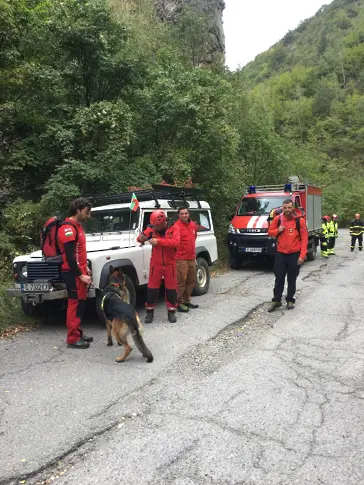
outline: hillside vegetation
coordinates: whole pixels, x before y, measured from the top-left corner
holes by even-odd
[[[273,124],[276,133],[297,145],[320,152],[313,167],[306,165],[303,173],[313,181],[317,180],[327,185],[325,192],[325,210],[338,212],[343,220],[348,220],[356,210],[364,212],[364,28],[364,0],[334,0],[331,4],[323,6],[315,16],[300,23],[297,29],[286,34],[284,38],[245,67],[237,76],[242,89],[250,91],[251,98],[264,107]]]
[[[202,13],[185,6],[175,23],[160,22],[151,0],[65,0],[58,2],[43,0],[0,0],[0,211],[0,272],[9,274],[8,265],[14,255],[28,250],[38,243],[39,230],[47,216],[64,212],[70,199],[81,194],[114,193],[136,186],[159,182],[166,176],[178,182],[191,178],[205,193],[213,208],[216,229],[223,241],[229,218],[246,185],[283,182],[288,175],[299,173],[303,179],[326,185],[325,210],[338,212],[345,221],[356,210],[364,211],[363,154],[364,25],[363,2],[336,1],[305,22],[239,73],[227,72],[219,62],[206,66],[202,62],[209,50],[210,28]]]

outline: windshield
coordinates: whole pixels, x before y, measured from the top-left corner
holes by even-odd
[[[89,234],[100,233],[112,233],[133,230],[137,227],[139,219],[139,209],[137,212],[133,212],[128,208],[123,209],[118,209],[106,211],[92,211],[91,219],[85,224],[85,232]]]
[[[278,208],[283,205],[283,201],[287,199],[287,197],[247,197],[243,198],[238,208],[237,215],[241,216],[250,215],[260,215],[269,214],[272,209]]]

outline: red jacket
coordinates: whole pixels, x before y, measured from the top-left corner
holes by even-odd
[[[300,232],[298,232],[295,219],[300,216],[294,214],[291,219],[287,219],[283,214],[282,217],[281,225],[285,227],[284,231],[280,233],[278,231],[281,215],[277,215],[273,220],[268,230],[268,235],[277,238],[278,243],[277,251],[288,255],[295,252],[300,252],[300,257],[304,259],[307,253],[308,237],[308,233],[305,220],[301,217],[300,220]]]
[[[59,228],[57,239],[58,237],[59,248],[62,253],[62,264],[61,269],[65,271],[71,271],[64,251],[64,245],[68,242],[77,241],[75,248],[75,258],[78,266],[81,271],[83,275],[87,274],[87,260],[86,241],[86,237],[82,225],[71,219],[71,224],[66,224],[69,219],[70,218],[66,218],[64,224]],[[75,225],[77,228],[77,234],[76,232]]]
[[[158,241],[157,245],[152,248],[151,264],[163,265],[175,264],[177,251],[180,241],[180,230],[175,224],[170,227],[168,227],[163,231],[156,231],[153,227],[149,227],[141,234],[147,236],[148,239],[156,238]],[[139,235],[136,241],[142,242]]]
[[[179,227],[180,233],[180,243],[177,252],[177,260],[194,260],[196,257],[196,247],[195,243],[197,238],[197,228],[196,223],[190,220],[186,223],[179,220],[174,224]]]

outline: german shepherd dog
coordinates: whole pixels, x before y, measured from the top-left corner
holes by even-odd
[[[120,269],[115,269],[111,266],[109,270],[108,285],[103,289],[102,296],[102,307],[105,317],[107,332],[107,346],[113,346],[112,334],[113,332],[118,344],[123,346],[124,352],[116,358],[116,362],[120,363],[125,361],[125,360],[132,350],[132,348],[128,343],[127,338],[130,332],[136,346],[148,363],[152,362],[154,357],[145,344],[141,335],[142,329],[142,325],[138,316],[133,306],[129,304],[129,295],[126,286],[124,272]]]

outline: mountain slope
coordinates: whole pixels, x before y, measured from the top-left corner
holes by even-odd
[[[315,153],[317,161],[314,165],[302,167],[303,175],[326,185],[325,209],[340,213],[345,218],[351,218],[354,211],[364,206],[362,202],[364,195],[364,0],[334,0],[331,4],[323,6],[313,17],[304,21],[293,31],[288,32],[281,40],[242,69],[236,76],[242,89],[248,89],[256,103],[260,104],[273,123],[277,134],[291,143]]]
[[[255,60],[243,68],[244,77],[251,82],[256,83],[291,69],[298,65],[320,69],[321,76],[338,68],[338,75],[343,75],[341,61],[342,60],[347,70],[351,70],[349,64],[352,56],[358,49],[364,41],[364,21],[363,0],[334,0],[331,4],[322,6],[314,16],[301,22],[295,30],[289,32],[276,44],[267,51],[257,56]]]

